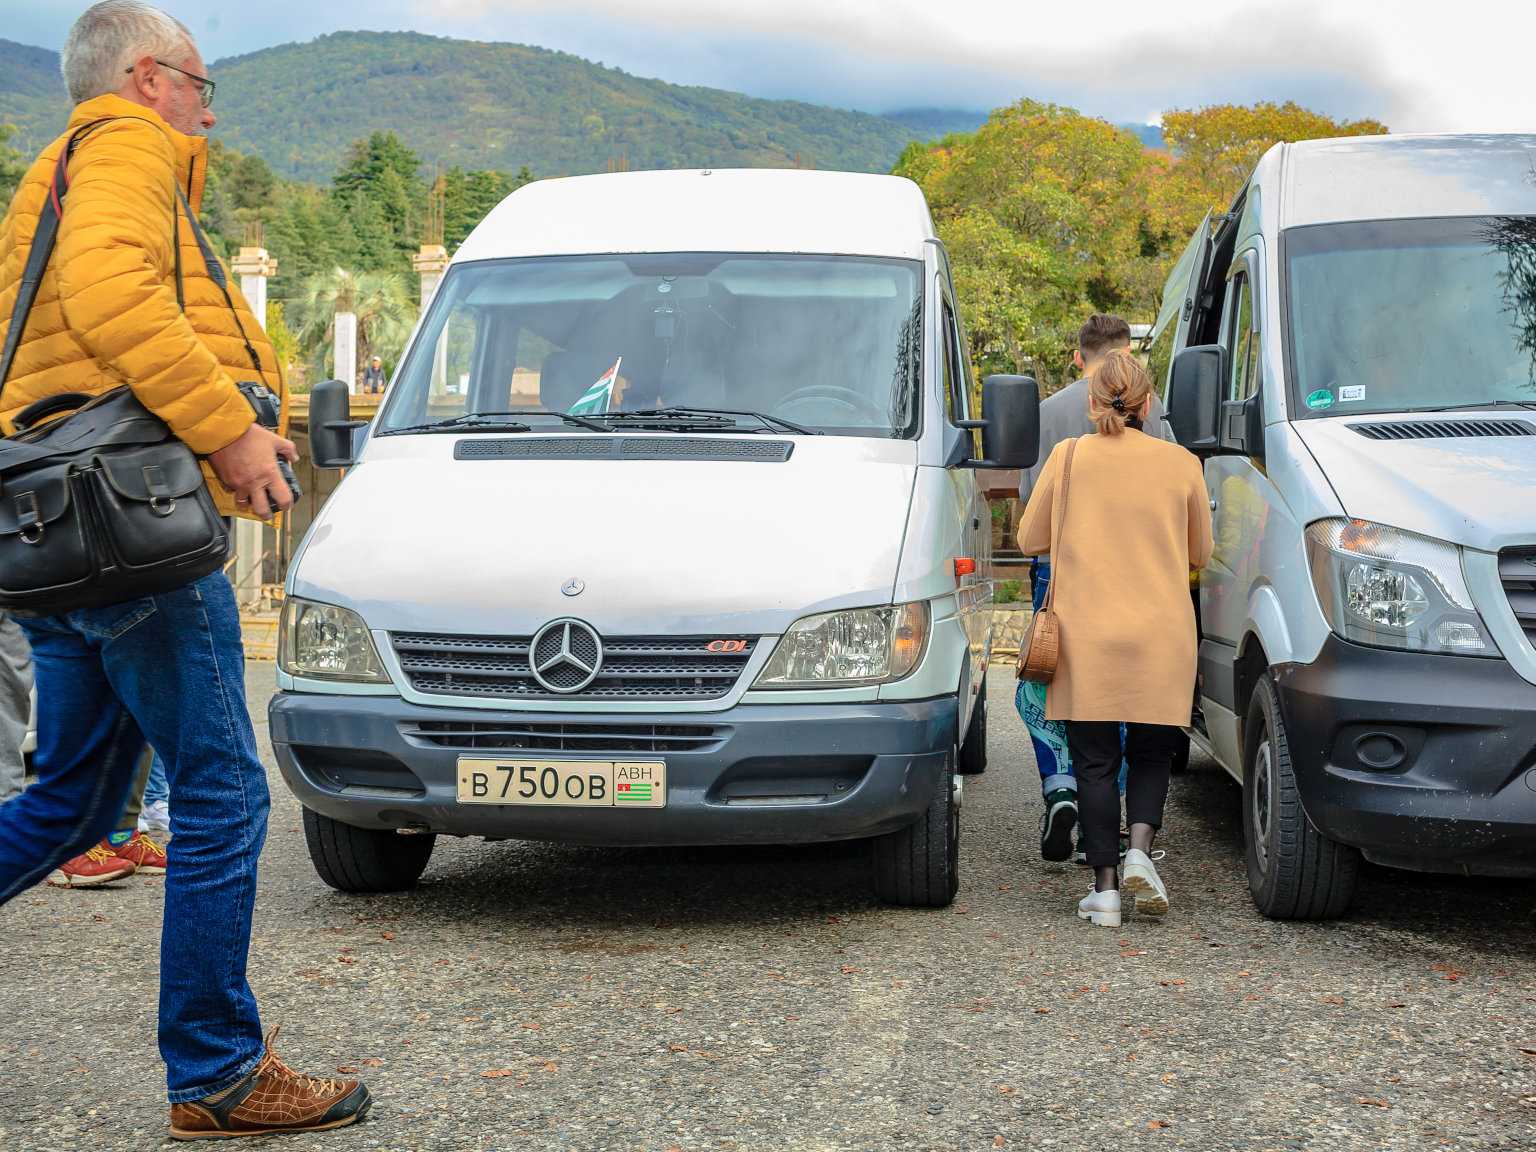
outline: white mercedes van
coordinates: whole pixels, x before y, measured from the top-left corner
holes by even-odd
[[[372,427],[355,430],[340,383],[319,385],[310,404],[315,461],[350,470],[309,531],[288,572],[271,734],[285,780],[303,804],[309,849],[321,878],[343,891],[385,891],[415,883],[439,834],[629,845],[784,843],[872,838],[876,893],[897,904],[944,906],[958,888],[961,777],[985,767],[984,675],[990,647],[990,519],[974,469],[1028,465],[1037,453],[1036,387],[1026,378],[989,378],[980,414],[970,412],[970,375],[947,263],[919,188],[900,178],[805,171],[696,171],[623,174],[540,181],[513,193],[463,244],[434,295]]]
[[[1471,874],[1536,875],[1536,136],[1397,137],[1386,136],[1277,145],[1264,156],[1229,213],[1205,223],[1168,283],[1150,347],[1153,366],[1167,371],[1169,416],[1179,441],[1205,459],[1217,548],[1202,578],[1198,739],[1242,785],[1249,888],[1260,911],[1277,918],[1338,917],[1348,908],[1361,858],[1401,868]]]

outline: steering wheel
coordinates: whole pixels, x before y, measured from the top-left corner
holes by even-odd
[[[770,413],[776,415],[784,415],[783,410],[802,401],[820,399],[832,401],[858,413],[873,417],[873,424],[887,425],[891,418],[889,413],[884,411],[864,395],[851,389],[833,385],[812,385],[797,389],[780,399]]]

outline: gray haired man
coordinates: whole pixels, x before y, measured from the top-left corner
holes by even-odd
[[[371,1101],[358,1081],[299,1075],[280,1060],[263,1028],[246,975],[257,874],[270,797],[245,699],[239,616],[229,581],[217,572],[148,598],[21,621],[31,645],[39,699],[37,782],[0,807],[0,904],[40,881],[60,862],[89,848],[111,831],[129,793],[146,739],[163,755],[172,796],[173,825],[160,958],[159,1041],[167,1072],[171,1137],[193,1139],[333,1129],[361,1119]],[[107,0],[88,9],[71,28],[61,57],[65,83],[75,103],[67,134],[48,146],[26,173],[0,229],[0,327],[8,329],[46,204],[60,202],[51,179],[62,156],[69,179],[57,231],[32,312],[22,328],[4,405],[126,385],[191,448],[208,459],[220,508],[263,516],[292,502],[276,460],[297,455],[292,443],[261,427],[236,382],[258,376],[281,395],[283,376],[269,342],[216,256],[201,243],[195,215],[203,190],[214,83],[187,28],[140,0]]]

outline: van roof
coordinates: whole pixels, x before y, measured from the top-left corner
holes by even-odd
[[[1383,135],[1314,140],[1284,145],[1280,227],[1347,221],[1445,216],[1536,214],[1536,135],[1480,134],[1476,135]]]
[[[652,171],[539,180],[514,192],[490,213],[459,249],[454,262],[514,257],[642,252],[757,252],[839,254],[922,259],[924,244],[935,235],[927,205],[916,183],[893,176],[805,170],[737,169]]]

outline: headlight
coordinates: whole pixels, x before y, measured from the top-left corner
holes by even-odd
[[[1312,577],[1325,618],[1334,632],[1347,640],[1377,647],[1472,656],[1497,657],[1499,652],[1476,611],[1462,573],[1459,549],[1453,544],[1362,521],[1326,520],[1309,526],[1306,535]]]
[[[924,601],[894,606],[848,610],[801,619],[782,636],[754,686],[760,689],[777,689],[856,686],[878,684],[900,679],[910,673],[920,660],[929,630],[929,609]]]
[[[348,609],[290,597],[283,605],[279,631],[278,664],[283,671],[295,676],[376,683],[388,681],[368,630],[361,616]]]

